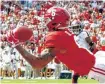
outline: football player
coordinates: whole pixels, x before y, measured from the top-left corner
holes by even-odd
[[[89,50],[92,52],[93,51],[95,47],[95,43],[93,43],[90,37],[88,32],[84,30],[83,29],[83,25],[79,22],[77,20],[74,22],[75,21],[72,22],[70,28],[72,32],[73,30],[73,32],[76,36],[75,41],[76,39],[76,41],[79,45],[79,46]],[[78,73],[74,72],[72,79],[72,83],[77,83],[77,82],[79,75]]]
[[[75,40],[74,37],[75,36],[72,32],[67,29],[69,29],[68,27],[70,20],[70,16],[68,12],[64,9],[59,7],[53,7],[49,9],[48,9],[45,15],[46,20],[46,24],[49,30],[49,32],[46,36],[45,41],[45,48],[41,53],[39,57],[33,55],[29,53],[20,45],[19,44],[28,40],[32,35],[32,31],[26,27],[24,27],[18,28],[12,31],[7,35],[7,39],[9,43],[15,44],[15,47],[20,53],[33,67],[38,68],[42,68],[46,65],[56,57],[58,59],[68,67],[68,68],[73,70],[81,75],[81,76],[89,74],[96,75],[91,73],[96,73],[100,75],[98,76],[92,76],[96,78],[93,79],[103,80],[100,82],[105,82],[105,70],[103,66],[105,65],[105,63],[99,63],[99,61],[97,61],[97,57],[100,58],[100,56],[96,56],[96,57],[88,50],[79,46],[78,45]],[[105,60],[105,57],[102,57],[103,60]]]

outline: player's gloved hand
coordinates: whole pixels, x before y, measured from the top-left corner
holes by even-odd
[[[16,46],[22,43],[23,42],[24,42],[30,39],[33,34],[32,30],[25,26],[21,26],[23,27],[16,28],[12,31],[8,32],[6,36],[7,41],[13,45],[14,46]]]

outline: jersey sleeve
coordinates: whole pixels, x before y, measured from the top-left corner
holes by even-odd
[[[86,32],[82,32],[82,36],[85,38],[89,37],[88,33]]]

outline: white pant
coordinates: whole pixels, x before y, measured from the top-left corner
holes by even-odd
[[[26,79],[31,78],[31,74],[32,68],[30,65],[26,65],[25,68],[25,75]]]
[[[96,62],[94,66],[90,71],[88,75],[89,78],[92,78],[98,81],[100,82],[98,83],[105,83],[105,51],[98,51],[95,55],[96,59]]]
[[[36,78],[40,76],[40,73],[41,69],[33,69],[33,78]]]
[[[6,63],[3,63],[3,65],[2,69],[5,70],[9,70],[7,71],[11,72],[10,62]]]
[[[11,63],[11,70],[14,71],[15,71],[15,78],[18,78],[18,68],[16,63]]]
[[[61,65],[60,64],[56,64],[55,67],[55,74],[54,72],[55,78],[59,78],[60,77],[61,69]]]

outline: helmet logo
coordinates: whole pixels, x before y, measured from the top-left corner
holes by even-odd
[[[52,16],[56,16],[55,15],[56,10],[53,9],[51,13]]]
[[[56,11],[54,8],[51,12],[52,18],[53,20],[56,12]]]

